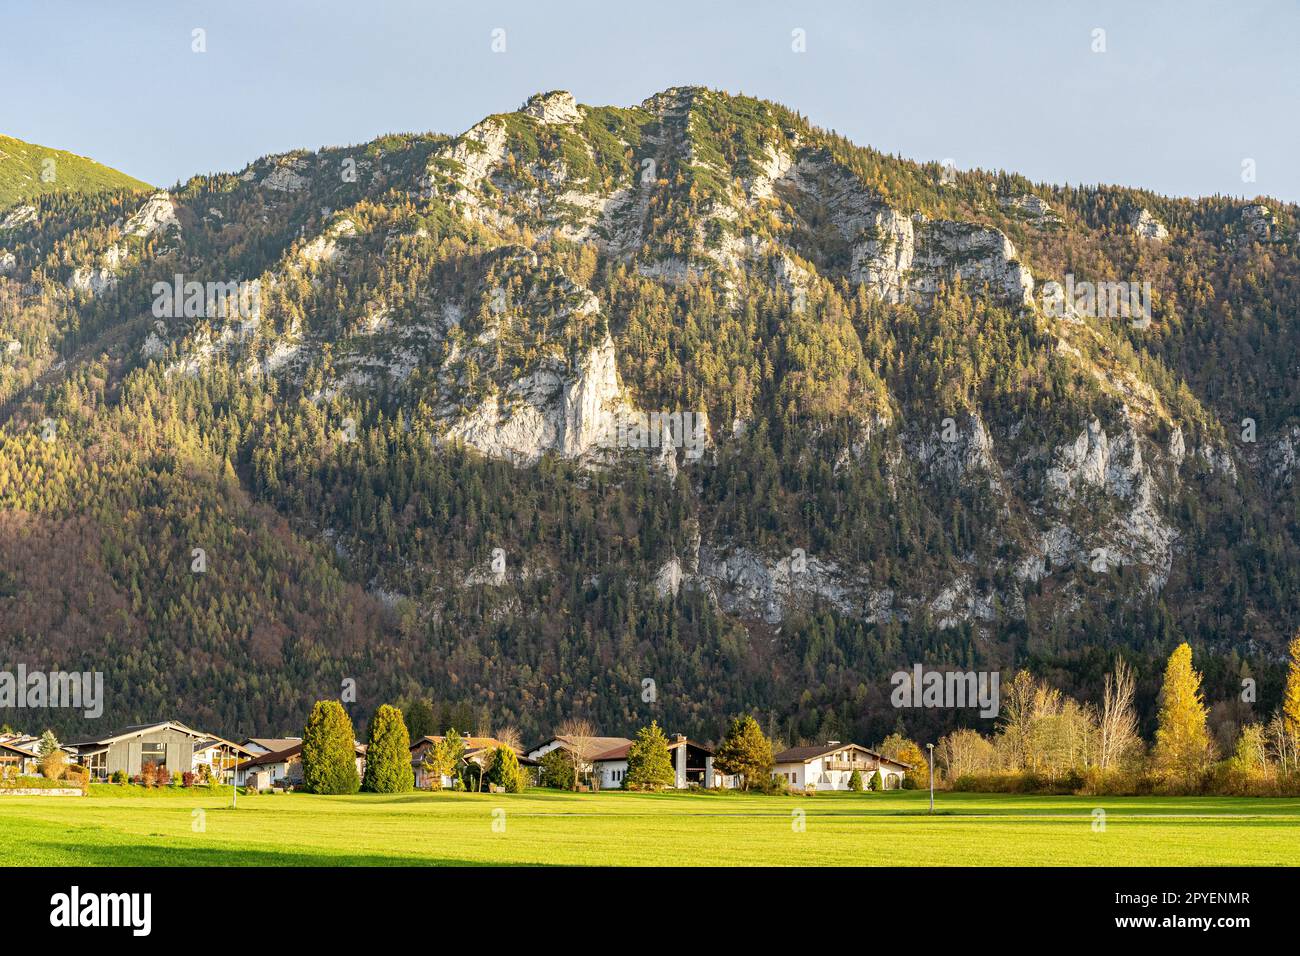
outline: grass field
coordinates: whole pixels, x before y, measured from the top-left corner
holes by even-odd
[[[928,816],[926,792],[820,794],[814,798],[749,796],[741,794],[573,794],[536,790],[520,795],[425,793],[328,797],[297,794],[241,796],[237,810],[228,809],[229,793],[188,790],[151,791],[103,785],[86,797],[0,797],[0,865],[479,865],[483,864],[740,865],[1300,865],[1300,799],[1058,797],[938,793],[935,817]],[[1094,809],[1105,810],[1104,831],[1094,828]]]

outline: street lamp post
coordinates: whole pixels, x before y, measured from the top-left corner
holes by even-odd
[[[930,805],[929,812],[932,814],[934,810],[934,787],[933,764],[933,752],[934,748],[932,743],[927,743],[927,747],[929,762]]]

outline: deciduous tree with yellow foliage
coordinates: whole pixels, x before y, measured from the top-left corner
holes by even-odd
[[[1212,756],[1212,748],[1207,725],[1207,710],[1201,692],[1201,675],[1193,669],[1191,646],[1184,642],[1174,650],[1167,664],[1159,700],[1160,704],[1154,758],[1157,771],[1188,786],[1194,785],[1204,773]]]
[[[1281,710],[1283,740],[1280,742],[1281,760],[1284,769],[1297,766],[1296,754],[1300,749],[1300,631],[1296,631],[1289,645],[1289,666],[1283,694]]]

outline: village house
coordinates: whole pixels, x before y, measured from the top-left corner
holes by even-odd
[[[194,744],[193,765],[193,772],[203,775],[206,768],[209,773],[214,773],[219,776],[231,770],[241,761],[246,760],[255,755],[242,745],[216,737],[209,737]]]
[[[290,745],[278,751],[268,751],[256,754],[235,767],[236,785],[251,787],[261,790],[300,785],[303,779],[302,759],[301,752],[304,744],[300,739],[290,738]],[[357,775],[365,775],[365,746],[354,741]],[[264,741],[285,742],[269,738],[260,738]]]
[[[0,740],[0,771],[13,770],[19,775],[25,776],[35,774],[39,768],[39,758],[34,747],[21,746],[17,739],[12,740]]]
[[[823,746],[806,746],[789,748],[775,755],[772,777],[783,777],[793,789],[805,789],[811,786],[817,790],[847,790],[854,770],[858,771],[865,786],[868,777],[874,774],[878,779],[874,785],[876,789],[897,789],[901,787],[904,773],[911,768],[909,764],[894,760],[857,744],[843,744],[839,741],[829,741]]]
[[[675,777],[673,788],[686,789],[691,786],[710,788],[724,785],[719,774],[715,774],[713,766],[714,751],[679,734],[670,739],[668,743],[669,755],[673,765]],[[592,758],[592,781],[595,789],[622,789],[628,769],[628,752],[633,742],[628,741]]]
[[[266,738],[254,738],[250,737],[244,739],[241,744],[250,754],[255,755],[270,753],[278,753],[302,742],[302,737]]]
[[[530,750],[526,756],[539,764],[544,756],[554,750],[561,749],[576,757],[581,751],[582,758],[579,769],[582,774],[594,773],[592,762],[595,757],[605,754],[632,743],[628,738],[599,736],[580,738],[570,735],[558,735],[552,737]]]
[[[236,785],[266,790],[274,786],[292,786],[302,782],[301,741],[277,752],[269,751],[256,754],[249,759],[237,765],[235,769]]]
[[[147,766],[165,769],[168,773],[189,772],[195,769],[195,748],[197,744],[217,739],[174,721],[167,720],[146,724],[130,726],[115,733],[96,739],[70,743],[65,747],[76,755],[77,762],[86,767],[93,779],[106,779],[120,770],[132,777],[142,774]],[[219,741],[221,745],[234,746],[225,741]]]
[[[4,745],[0,752],[0,760],[11,766],[21,766],[23,775],[39,771],[40,749],[41,737],[20,733],[0,733],[0,745]],[[72,761],[76,757],[62,744],[60,748],[68,760]]]
[[[595,736],[584,738],[579,738],[572,735],[558,735],[548,739],[526,753],[531,760],[540,761],[543,756],[555,749],[563,749],[572,754],[583,750],[588,760],[597,755],[602,754],[622,745],[630,744],[632,741],[625,737]]]

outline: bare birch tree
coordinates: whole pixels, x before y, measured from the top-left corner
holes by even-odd
[[[574,760],[574,789],[578,789],[580,772],[588,766],[595,755],[596,735],[593,726],[587,719],[574,718],[566,721],[560,726],[557,736],[564,739]]]
[[[494,732],[493,737],[502,744],[518,753],[522,752],[522,739],[517,729],[511,725],[507,725]]]
[[[1111,769],[1139,743],[1138,724],[1133,705],[1135,693],[1135,680],[1132,670],[1123,658],[1118,658],[1113,672],[1105,676],[1103,702],[1098,743],[1098,766],[1103,770]]]
[[[988,773],[992,768],[994,760],[994,745],[977,731],[970,729],[959,729],[943,737],[935,751],[949,785],[964,776],[981,773]]]

